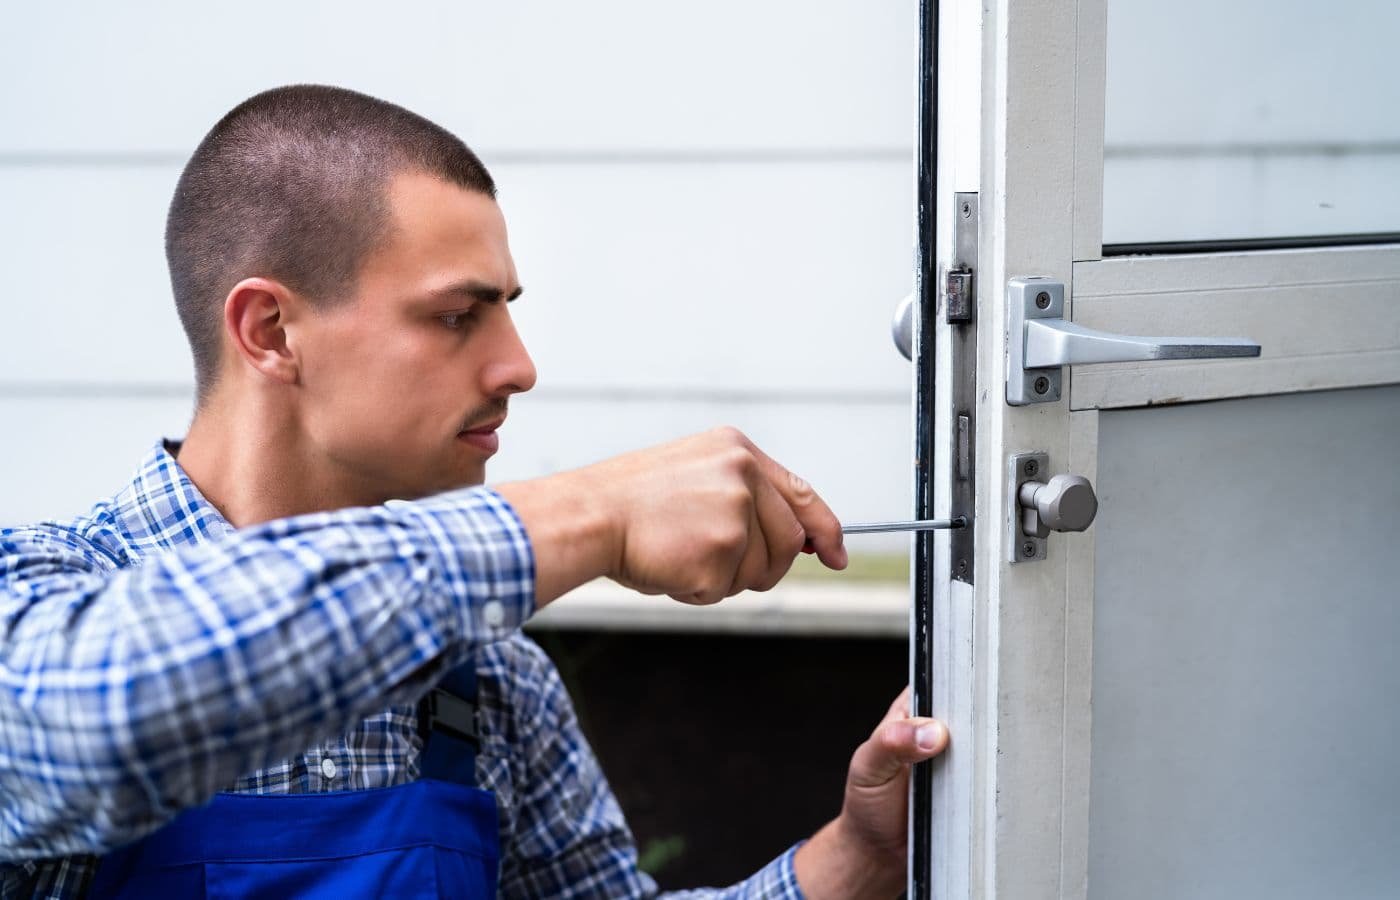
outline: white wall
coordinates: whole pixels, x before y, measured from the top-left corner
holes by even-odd
[[[152,2],[82,8],[27,4],[0,34],[0,261],[5,273],[0,343],[0,523],[71,514],[118,487],[157,435],[180,435],[189,418],[190,364],[169,296],[161,248],[164,211],[180,167],[203,133],[232,105],[263,88],[296,81],[334,82],[400,102],[457,131],[494,170],[527,297],[514,309],[542,374],[538,391],[517,401],[491,476],[500,480],[547,472],[724,422],[738,425],[826,493],[840,514],[851,519],[903,516],[910,507],[909,368],[888,340],[889,314],[911,285],[915,3],[725,1],[690,8],[632,0],[577,5],[559,2],[376,4],[242,3],[235,10]]]

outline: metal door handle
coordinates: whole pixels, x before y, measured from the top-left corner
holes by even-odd
[[[1068,365],[1179,359],[1199,359],[1237,357],[1258,357],[1262,351],[1260,345],[1244,338],[1173,337],[1152,337],[1124,335],[1087,328],[1068,321],[1047,319],[1025,321],[1024,364],[1026,368],[1044,368]]]
[[[1152,337],[1115,334],[1084,327],[1063,319],[1064,284],[1050,278],[1012,278],[1008,283],[1008,335],[1007,400],[1012,406],[1059,400],[1063,366],[1069,365],[1183,359],[1245,358],[1261,355],[1261,345],[1247,338],[1183,337]]]

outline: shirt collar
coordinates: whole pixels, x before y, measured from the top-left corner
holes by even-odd
[[[164,550],[201,543],[231,533],[234,529],[218,510],[203,496],[176,460],[180,442],[160,440],[147,452],[131,482],[114,499],[114,510],[128,536],[138,543]]]

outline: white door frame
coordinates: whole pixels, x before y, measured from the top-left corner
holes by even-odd
[[[949,578],[948,535],[939,536],[935,559],[933,712],[949,723],[954,741],[933,775],[932,892],[935,897],[1083,898],[1087,895],[1095,532],[1051,536],[1048,558],[1029,564],[1010,564],[1006,458],[1012,451],[1047,451],[1052,471],[1097,477],[1099,409],[1400,382],[1400,245],[1103,259],[1102,200],[1107,0],[967,0],[943,0],[940,55],[938,227],[940,272],[952,256],[952,193],[978,192],[977,351],[975,566],[972,586]],[[1028,275],[1048,276],[1066,283],[1066,316],[1083,325],[1128,333],[1251,337],[1264,346],[1262,359],[1068,368],[1061,401],[1015,408],[1006,404],[1006,281]],[[935,448],[952,447],[955,426],[949,387],[949,325],[938,322]],[[951,515],[951,465],[934,452],[936,514]]]

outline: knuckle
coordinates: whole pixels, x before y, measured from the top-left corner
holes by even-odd
[[[721,504],[722,514],[715,515],[712,522],[702,533],[702,540],[705,546],[713,551],[728,552],[737,547],[742,547],[748,543],[749,507],[742,496],[725,496]]]
[[[786,573],[782,570],[764,572],[755,582],[750,590],[761,592],[765,592],[774,588],[782,579]]]
[[[715,428],[713,433],[720,442],[734,446],[745,447],[748,442],[746,437],[742,431],[735,427],[730,425],[726,425]]]
[[[815,491],[806,480],[794,473],[788,472],[789,491],[793,504],[805,506],[812,504],[816,497]]]
[[[732,526],[717,529],[717,538],[716,542],[717,548],[723,552],[730,553],[742,548],[748,543],[747,529],[736,524]]]
[[[723,599],[729,586],[728,579],[710,578],[702,582],[700,590],[695,593],[701,605],[711,605]]]
[[[751,453],[743,446],[731,445],[725,449],[721,457],[725,469],[745,479],[756,467],[756,461]]]
[[[727,586],[739,569],[747,542],[745,529],[735,527],[717,526],[709,530],[701,545],[698,572],[703,587],[709,589]]]
[[[787,558],[794,558],[804,548],[807,538],[806,529],[798,522],[794,521],[785,539],[780,546],[780,550]]]
[[[730,481],[725,486],[723,492],[723,503],[732,514],[746,518],[753,504],[753,496],[747,485],[741,481]]]
[[[887,753],[897,753],[903,749],[905,733],[908,729],[904,723],[896,722],[890,722],[880,727],[875,737],[877,746]]]

